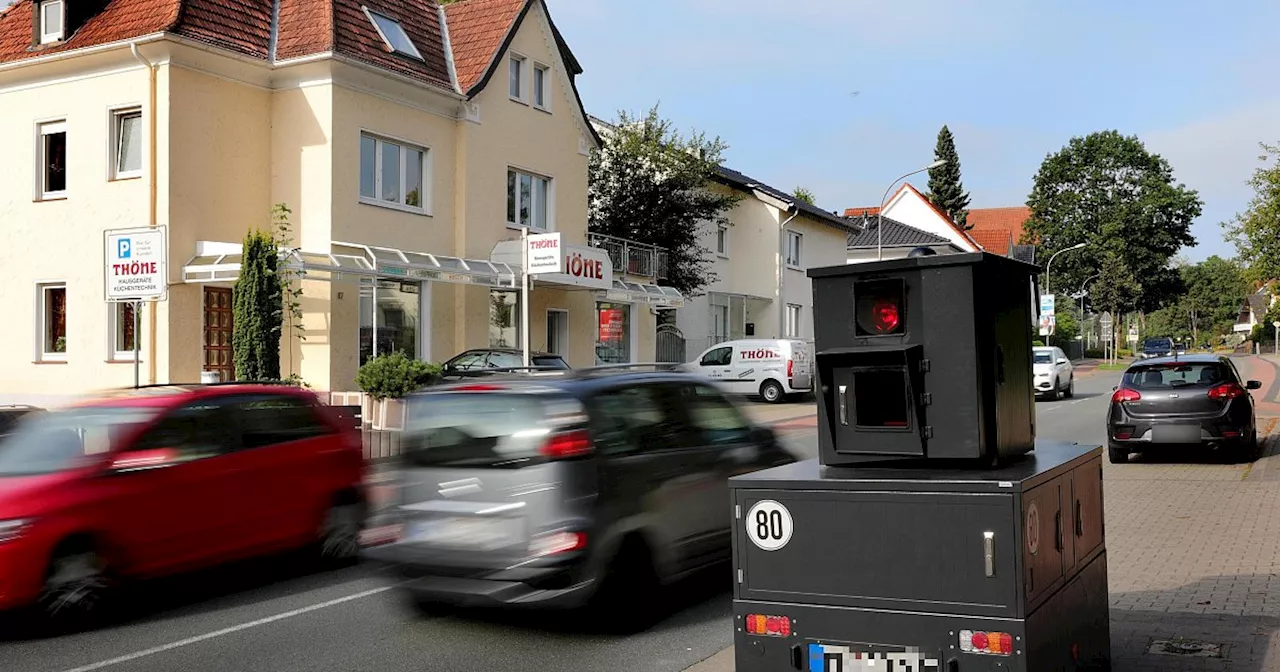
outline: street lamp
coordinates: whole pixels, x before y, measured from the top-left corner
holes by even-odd
[[[1052,262],[1056,256],[1066,252],[1077,250],[1084,248],[1086,244],[1082,242],[1058,251],[1051,256],[1046,265],[1046,274],[1044,294],[1049,294],[1050,280],[1050,275],[1049,275]]]
[[[938,159],[927,166],[913,171],[899,177],[892,182],[884,194],[877,215],[877,261],[882,260],[882,232],[883,210],[885,206],[885,201],[888,197],[894,186],[903,180],[913,175],[946,165],[947,161],[943,159]]]
[[[1085,343],[1084,335],[1085,307],[1085,298],[1088,294],[1086,288],[1089,282],[1100,275],[1100,273],[1094,273],[1083,282],[1079,293],[1080,305],[1080,340]],[[1090,335],[1092,331],[1090,328]]]

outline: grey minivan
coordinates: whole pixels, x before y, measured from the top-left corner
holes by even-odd
[[[705,379],[683,373],[582,370],[553,377],[501,376],[434,388],[410,398],[401,475],[392,523],[401,526],[398,541],[369,551],[373,558],[388,561],[410,581],[402,585],[414,604],[428,611],[436,605],[570,607],[628,605],[610,617],[628,629],[647,622],[654,589],[730,558],[731,516],[727,480],[732,476],[795,461],[770,429],[753,425],[741,409]]]

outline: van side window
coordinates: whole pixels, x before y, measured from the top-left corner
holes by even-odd
[[[593,413],[591,422],[596,435],[595,442],[602,454],[615,455],[682,447],[684,440],[681,423],[662,387],[655,385],[644,385],[611,390],[599,394],[591,402]]]
[[[700,364],[703,366],[728,366],[731,362],[733,347],[722,347],[711,350],[702,357]]]

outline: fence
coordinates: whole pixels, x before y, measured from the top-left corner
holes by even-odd
[[[655,337],[655,362],[686,362],[688,357],[686,340],[676,325],[665,324],[658,326]]]
[[[608,253],[616,273],[626,273],[631,275],[665,280],[668,276],[669,264],[668,252],[663,248],[602,234],[588,233],[588,245],[603,249]]]

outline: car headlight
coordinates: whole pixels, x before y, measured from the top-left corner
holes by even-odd
[[[0,521],[0,544],[16,540],[20,538],[32,521],[29,519],[12,519]]]

